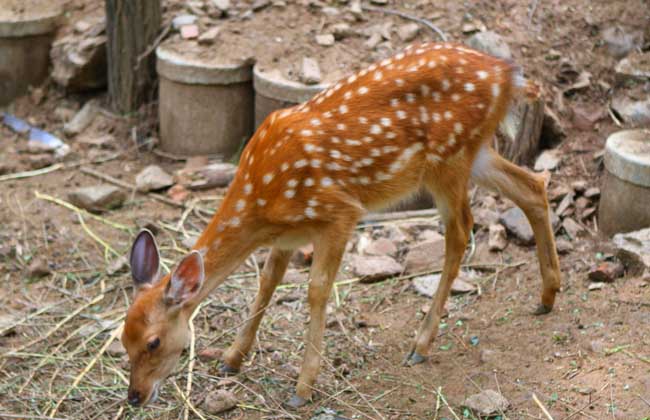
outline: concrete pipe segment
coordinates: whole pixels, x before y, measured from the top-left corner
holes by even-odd
[[[614,133],[607,139],[605,154],[605,166],[606,170],[604,175],[599,208],[599,228],[605,235],[610,236],[617,233],[633,231],[643,228],[650,227],[650,129],[639,129],[637,130],[626,130]]]
[[[302,83],[289,80],[283,77],[279,70],[265,71],[257,64],[253,70],[253,81],[255,92],[255,126],[258,127],[270,113],[278,109],[290,107],[308,100],[316,94],[329,86],[325,84],[321,84],[307,85]]]
[[[205,155],[219,155],[224,160],[228,160],[236,154],[252,134],[254,121],[253,112],[254,96],[252,84],[252,66],[249,62],[237,63],[218,63],[213,60],[204,60],[189,47],[164,43],[156,49],[157,61],[157,71],[160,77],[160,85],[159,112],[161,148],[167,152],[182,156]]]
[[[7,105],[15,98],[27,92],[30,86],[38,86],[48,77],[49,53],[62,12],[59,2],[52,0],[0,0],[0,106]]]

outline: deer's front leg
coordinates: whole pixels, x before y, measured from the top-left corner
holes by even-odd
[[[308,293],[308,300],[310,308],[310,320],[305,340],[305,354],[296,389],[295,395],[289,400],[288,405],[295,408],[302,406],[311,399],[313,386],[320,368],[320,362],[323,337],[326,323],[326,305],[337,273],[347,240],[356,223],[356,217],[329,229],[323,235],[314,242],[314,254]]]
[[[220,369],[221,373],[235,373],[240,369],[242,361],[253,345],[260,322],[276,288],[284,276],[292,253],[292,251],[273,248],[268,256],[260,277],[260,282],[256,298],[250,309],[249,317],[239,332],[234,342],[226,352],[224,358],[224,363]]]

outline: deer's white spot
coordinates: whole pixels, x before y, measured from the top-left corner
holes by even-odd
[[[437,123],[441,121],[441,115],[438,113],[433,113],[432,115],[433,121]]]
[[[332,179],[328,177],[325,177],[321,179],[321,185],[324,187],[328,187],[332,185],[333,183]]]
[[[345,142],[347,145],[354,146],[358,146],[362,144],[360,141],[351,139],[346,139]]]
[[[397,110],[396,113],[397,118],[400,119],[406,119],[407,117],[407,113],[405,111],[401,110]]]
[[[240,225],[241,221],[239,217],[234,217],[230,219],[229,224],[234,227],[238,227]]]
[[[257,205],[261,207],[265,206],[267,202],[265,199],[258,198],[256,201]]]
[[[312,219],[316,217],[316,213],[314,209],[311,207],[307,207],[305,210],[305,216],[306,216],[311,219]]]
[[[314,185],[315,183],[314,179],[312,178],[307,178],[304,180],[304,184],[306,187],[310,187]]]
[[[382,133],[382,129],[379,125],[375,124],[373,125],[372,125],[370,129],[370,133],[373,134],[377,135]]]
[[[415,95],[412,93],[407,93],[405,96],[407,102],[410,103],[414,103],[416,98],[415,99]]]
[[[376,81],[380,81],[382,79],[383,75],[380,71],[376,71],[374,74],[373,79]]]
[[[391,125],[391,121],[390,118],[384,117],[383,116],[380,120],[380,124],[384,126],[385,127],[389,127]]]
[[[295,195],[295,190],[291,189],[287,189],[289,190],[285,190],[284,195],[287,198],[293,198]]]
[[[269,184],[273,178],[275,176],[271,173],[268,173],[263,176],[263,183],[265,184]]]
[[[456,122],[454,125],[454,130],[457,134],[461,134],[463,131],[463,126],[460,122]]]
[[[451,120],[453,116],[452,112],[450,111],[445,111],[444,114],[444,118],[447,120]]]
[[[300,131],[301,135],[306,136],[310,136],[314,133],[312,131],[307,129],[304,129]]]
[[[248,195],[252,192],[252,184],[250,183],[248,183],[244,185],[244,192],[247,196]]]
[[[397,79],[395,79],[395,81],[396,85],[402,87],[400,86],[404,86],[405,83],[403,79],[399,78]]]
[[[349,100],[352,96],[352,92],[350,91],[346,91],[343,96],[345,100]]]
[[[308,163],[306,159],[300,159],[294,163],[294,167],[297,168],[301,168],[307,166]]]
[[[491,87],[492,91],[492,95],[495,97],[498,97],[500,94],[500,87],[498,84],[494,83]]]
[[[481,70],[479,71],[476,72],[476,73],[479,79],[483,80],[487,79],[488,75],[489,74],[485,71]]]
[[[357,78],[358,77],[354,74],[350,76],[347,80],[348,83],[353,83]]]
[[[287,183],[287,185],[291,188],[293,188],[297,186],[298,185],[298,181],[295,179],[290,179]]]
[[[450,81],[447,79],[443,79],[441,83],[442,89],[444,91],[450,90],[449,89],[451,85]]]
[[[367,94],[369,90],[368,87],[364,86],[363,86],[358,89],[358,93],[362,95]]]
[[[475,85],[472,83],[468,83],[470,82],[466,83],[465,83],[464,87],[466,92],[473,92],[475,89]]]
[[[339,112],[340,114],[344,114],[348,112],[349,109],[347,105],[340,105],[339,108]]]
[[[330,138],[331,142],[336,144],[340,143],[340,138],[339,138],[335,136]]]
[[[235,207],[236,211],[238,211],[238,212],[244,209],[245,205],[245,200],[241,199],[237,201]]]
[[[346,125],[341,123],[337,124],[337,129],[340,130],[344,130],[346,129]]]
[[[460,100],[460,95],[456,93],[453,93],[451,97],[452,101],[456,102]]]

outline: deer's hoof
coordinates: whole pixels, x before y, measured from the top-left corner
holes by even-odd
[[[288,407],[293,409],[297,409],[302,407],[306,405],[308,401],[308,400],[301,397],[297,395],[294,395],[284,404]]]
[[[219,373],[225,376],[237,374],[240,370],[229,366],[225,363],[223,363],[219,368]]]
[[[533,312],[534,313],[532,314],[537,316],[547,314],[551,312],[552,310],[552,306],[545,305],[543,304],[539,304]]]
[[[408,354],[404,362],[405,367],[406,366],[411,366],[425,362],[428,358],[428,357],[420,355],[420,354],[415,351],[413,351],[409,354]]]

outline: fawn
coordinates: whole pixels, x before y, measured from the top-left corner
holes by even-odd
[[[311,241],[314,249],[308,292],[310,320],[306,336],[304,360],[293,397],[287,403],[295,408],[309,402],[320,364],[321,347],[326,319],[326,305],[347,241],[361,216],[369,209],[385,208],[425,186],[433,196],[446,228],[444,265],[440,285],[406,360],[409,365],[427,360],[452,282],[458,273],[473,222],[467,194],[469,180],[498,191],[523,209],[534,231],[543,287],[537,314],[550,312],[560,285],[560,271],[549,215],[544,180],[498,156],[488,145],[514,96],[538,96],[538,88],[523,78],[515,65],[454,43],[430,43],[410,47],[396,55],[372,65],[322,91],[306,103],[271,113],[257,130],[241,155],[239,168],[220,207],[190,252],[171,273],[159,279],[159,255],[152,233],[142,230],[133,243],[130,261],[137,294],[127,314],[122,341],[128,352],[131,368],[128,401],[134,405],[144,405],[155,398],[161,381],[173,371],[187,340],[189,317],[199,303],[259,246],[272,246],[260,277],[258,293],[250,309],[250,316],[225,354],[221,372],[236,373],[252,345],[262,316],[285,272],[293,250]]]

